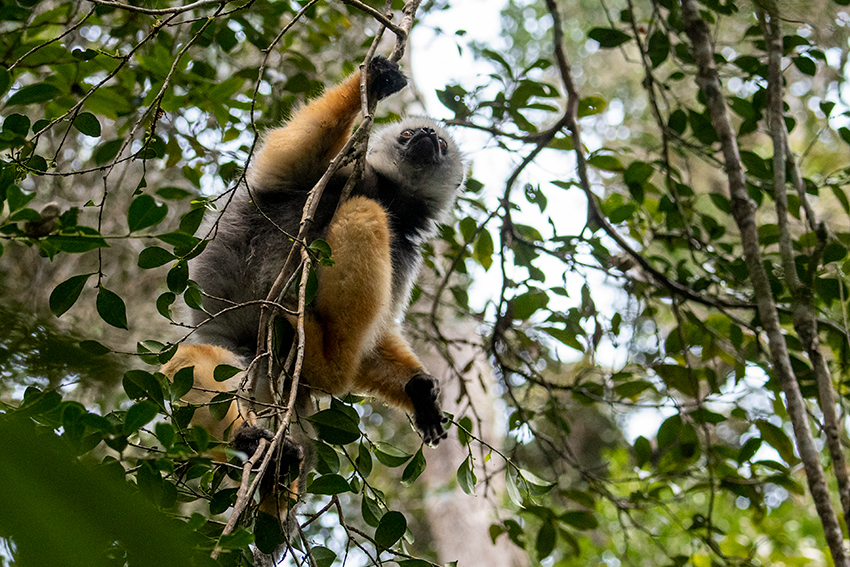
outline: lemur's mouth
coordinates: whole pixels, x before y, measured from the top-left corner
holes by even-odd
[[[407,143],[407,157],[413,163],[422,165],[439,163],[441,158],[441,148],[440,139],[436,132],[430,128],[419,128],[414,133]]]

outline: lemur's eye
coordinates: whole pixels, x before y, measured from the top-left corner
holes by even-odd
[[[400,135],[400,137],[407,139],[411,139],[414,135],[414,130],[410,129],[405,129]]]
[[[445,139],[441,138],[439,138],[439,145],[441,152],[445,153],[448,149],[448,145]]]

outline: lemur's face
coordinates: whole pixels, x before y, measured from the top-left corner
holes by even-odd
[[[437,131],[430,127],[407,128],[398,135],[397,140],[406,159],[415,165],[439,165],[449,152],[449,145],[447,141],[438,135]]]

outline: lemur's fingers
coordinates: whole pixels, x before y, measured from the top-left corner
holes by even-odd
[[[406,392],[412,401],[414,412],[414,422],[421,433],[425,443],[431,445],[437,445],[441,439],[446,438],[447,434],[442,425],[448,421],[442,412],[438,399],[440,389],[438,381],[433,377],[427,374],[421,373],[410,379],[405,387]]]
[[[368,86],[370,94],[380,100],[389,96],[399,91],[407,85],[407,79],[401,72],[397,63],[391,61],[382,56],[374,56],[371,61],[368,72]]]

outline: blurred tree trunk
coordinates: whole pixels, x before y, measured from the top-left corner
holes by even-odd
[[[524,554],[504,536],[492,542],[489,531],[490,526],[497,521],[496,510],[501,509],[507,499],[505,495],[504,476],[498,473],[486,485],[484,481],[483,456],[477,444],[473,444],[476,476],[479,480],[475,495],[467,495],[456,482],[456,470],[468,455],[468,448],[458,443],[457,428],[452,427],[449,438],[427,453],[428,464],[421,478],[425,483],[424,509],[433,539],[432,543],[441,563],[457,561],[459,565],[479,565],[491,567],[524,567],[529,565],[528,556]],[[450,358],[456,368],[464,368],[470,360],[475,359],[463,376],[465,393],[461,396],[461,383],[444,355],[437,351],[433,341],[416,341],[415,348],[428,370],[441,381],[443,410],[456,416],[471,415],[466,409],[473,407],[482,427],[472,432],[497,449],[502,447],[500,432],[505,418],[496,408],[495,382],[490,367],[482,357],[481,351],[467,344],[460,346],[455,342],[450,350]],[[462,339],[467,341],[477,334],[472,321],[457,319],[445,314],[440,330],[450,342]]]

